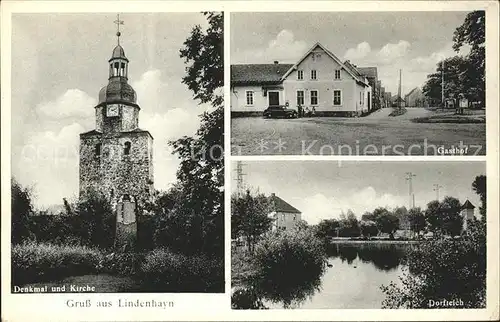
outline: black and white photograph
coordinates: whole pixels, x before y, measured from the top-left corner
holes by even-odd
[[[245,12],[231,13],[231,59],[230,99],[231,121],[231,155],[455,155],[486,155],[485,58],[485,11],[465,11],[332,12]]]
[[[329,161],[232,161],[231,234],[232,309],[431,309],[486,308],[486,162],[440,161]],[[292,175],[283,176],[284,171]]]
[[[499,124],[499,2],[492,0],[466,1],[410,1],[154,0],[34,1],[13,0],[0,3],[2,224],[2,321],[319,321],[498,320],[499,310]]]
[[[12,84],[11,273],[11,293],[110,293],[169,292],[224,293],[224,260],[223,57],[223,12],[187,13],[18,13],[12,15]],[[173,303],[153,300],[152,306],[169,306]]]

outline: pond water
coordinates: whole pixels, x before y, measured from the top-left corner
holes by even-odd
[[[399,277],[402,273],[402,260],[411,245],[405,244],[370,244],[334,244],[330,246],[328,263],[329,267],[321,279],[321,289],[313,294],[310,298],[301,303],[293,305],[292,308],[311,309],[380,309],[385,296],[380,287],[382,285],[387,285],[391,282],[400,284]],[[283,308],[280,304],[270,303],[266,301],[265,305],[271,308]]]

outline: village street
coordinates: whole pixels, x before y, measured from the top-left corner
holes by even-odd
[[[392,108],[386,108],[375,112],[365,117],[354,118],[334,117],[324,117],[289,119],[265,119],[261,117],[233,118],[231,122],[231,147],[233,155],[339,155],[460,155],[454,148],[467,147],[461,152],[465,155],[485,155],[487,149],[484,145],[486,134],[485,124],[431,123],[414,123],[412,119],[431,116],[438,113],[422,108],[408,108],[405,114],[395,117],[389,116]]]

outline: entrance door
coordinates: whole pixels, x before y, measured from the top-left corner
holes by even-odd
[[[269,104],[269,106],[275,106],[279,105],[279,92],[274,91],[272,92],[268,92]]]

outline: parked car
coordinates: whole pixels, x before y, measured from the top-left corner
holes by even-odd
[[[263,113],[264,117],[269,118],[298,118],[298,114],[296,110],[290,109],[283,105],[278,105],[276,106],[270,106],[266,109],[265,109]]]

